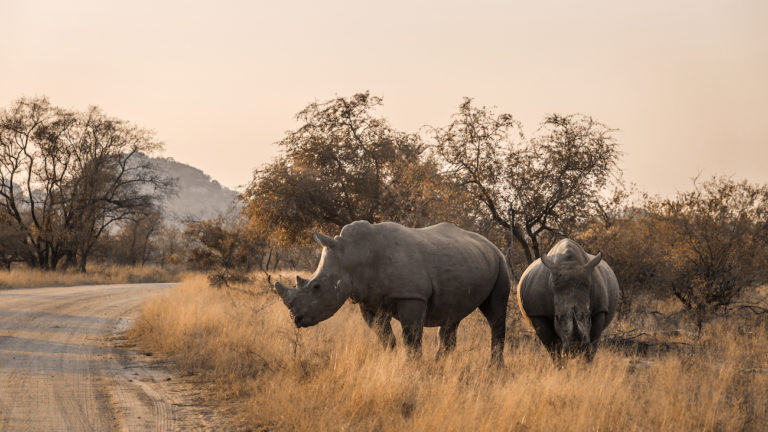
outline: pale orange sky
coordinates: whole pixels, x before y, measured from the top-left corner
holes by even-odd
[[[415,132],[423,125],[445,125],[464,95],[517,116],[531,134],[546,113],[584,113],[621,130],[617,135],[622,146],[625,177],[649,192],[666,194],[689,187],[691,176],[720,174],[768,183],[768,1],[582,1],[514,2],[510,1],[430,2],[299,1],[294,2],[24,1],[0,0],[0,106],[6,107],[20,96],[48,95],[55,105],[79,109],[96,104],[112,115],[154,130],[167,146],[164,155],[198,167],[230,188],[249,182],[253,169],[275,157],[284,132],[297,126],[293,116],[309,102],[368,90],[385,98],[382,113],[398,129]]]

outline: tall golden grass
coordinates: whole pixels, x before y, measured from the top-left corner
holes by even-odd
[[[768,331],[764,325],[743,326],[724,320],[705,325],[702,336],[668,352],[649,355],[611,345],[602,346],[592,364],[573,358],[564,370],[555,368],[542,346],[520,321],[516,305],[510,305],[510,328],[504,369],[490,368],[490,332],[481,315],[474,313],[460,325],[457,350],[442,361],[433,360],[437,345],[437,328],[425,331],[423,359],[410,360],[401,345],[394,351],[383,350],[353,304],[346,304],[334,317],[312,328],[296,330],[284,306],[263,280],[248,288],[234,290],[211,288],[203,277],[188,278],[172,292],[146,302],[131,334],[143,348],[166,355],[187,372],[196,374],[224,409],[243,427],[256,430],[415,431],[584,430],[768,430]]]
[[[28,288],[101,284],[132,283],[166,282],[177,281],[183,277],[180,269],[151,266],[126,266],[103,264],[93,264],[88,266],[88,270],[85,274],[73,269],[62,271],[51,271],[25,267],[14,268],[9,271],[0,271],[0,289],[17,288]]]

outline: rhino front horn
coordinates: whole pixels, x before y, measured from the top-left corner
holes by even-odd
[[[284,302],[286,302],[287,298],[286,297],[290,290],[290,288],[285,286],[280,282],[278,281],[274,283],[275,290],[280,297],[281,297]]]

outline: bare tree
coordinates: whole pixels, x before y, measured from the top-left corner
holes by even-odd
[[[26,241],[34,251],[30,264],[54,270],[65,257],[67,265],[75,261],[81,271],[85,271],[88,257],[96,242],[107,228],[118,222],[152,211],[159,194],[168,191],[172,184],[153,168],[144,154],[159,150],[162,146],[150,132],[136,127],[125,121],[108,117],[95,107],[81,114],[52,106],[46,98],[22,99],[0,114],[0,208],[26,236]]]

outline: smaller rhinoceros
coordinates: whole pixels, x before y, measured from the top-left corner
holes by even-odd
[[[549,255],[545,253],[528,267],[521,277],[518,286],[518,300],[521,311],[531,324],[556,363],[560,364],[565,354],[584,352],[588,360],[592,359],[602,332],[614,318],[619,294],[618,282],[612,270],[599,253],[595,256],[588,254],[575,240],[563,239],[550,250]]]
[[[367,324],[378,331],[384,346],[394,347],[395,341],[389,318],[400,320],[404,341],[412,353],[420,353],[423,327],[439,326],[440,346],[438,357],[455,347],[458,323],[478,307],[491,326],[492,360],[501,365],[504,345],[506,309],[510,290],[510,280],[504,256],[497,247],[481,235],[463,230],[447,222],[424,228],[410,228],[391,222],[371,224],[366,221],[357,221],[345,226],[335,239],[316,232],[312,238],[324,248],[316,271],[307,281],[297,276],[297,288],[288,288],[279,282],[275,283],[275,289],[291,312],[297,327],[312,326],[330,317],[349,299],[357,302]]]

